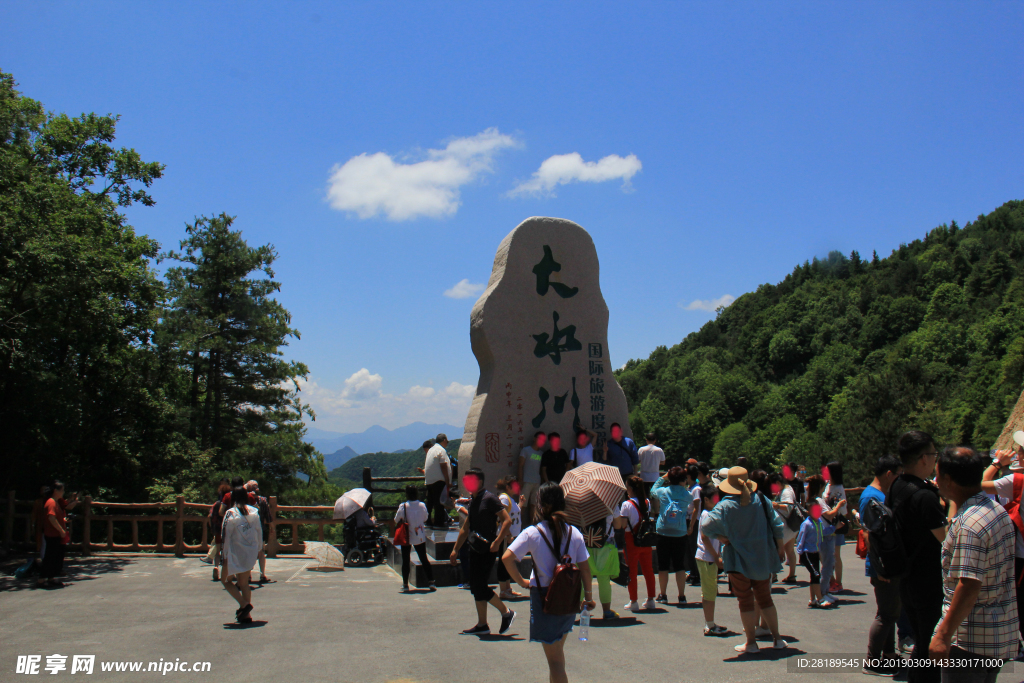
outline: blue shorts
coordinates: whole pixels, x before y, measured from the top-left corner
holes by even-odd
[[[548,589],[541,587],[530,587],[530,641],[550,645],[559,642],[566,634],[571,632],[576,618],[575,614],[562,616],[545,614],[543,610],[544,598]]]

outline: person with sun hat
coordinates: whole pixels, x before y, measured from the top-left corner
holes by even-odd
[[[782,571],[782,560],[785,555],[783,543],[783,521],[763,495],[757,491],[756,482],[749,481],[747,469],[733,466],[719,488],[721,499],[701,523],[701,533],[709,538],[721,540],[723,564],[738,600],[740,615],[747,641],[734,647],[740,654],[754,654],[758,652],[755,632],[758,621],[755,602],[768,624],[773,641],[773,648],[779,650],[788,647],[779,632],[777,612],[771,597],[771,574]]]

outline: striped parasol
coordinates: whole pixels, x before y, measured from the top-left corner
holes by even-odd
[[[625,486],[618,468],[593,462],[584,464],[565,473],[560,484],[565,494],[567,507],[566,512],[571,522],[582,528],[589,524],[602,520],[610,514],[614,514],[623,498]]]

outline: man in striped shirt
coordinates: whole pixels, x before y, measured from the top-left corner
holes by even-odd
[[[942,547],[943,609],[929,648],[929,655],[936,660],[975,658],[1009,661],[1017,654],[1018,618],[1014,585],[1014,551],[1015,529],[1006,511],[982,492],[981,483],[987,459],[972,449],[964,447],[946,447],[937,460],[937,481],[941,495],[956,506],[957,514],[952,520]],[[941,676],[943,683],[989,683],[995,681],[1000,669],[989,660],[965,665],[943,666]]]

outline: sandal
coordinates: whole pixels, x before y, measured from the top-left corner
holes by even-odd
[[[263,584],[268,584],[275,583],[278,581],[271,579],[262,574],[258,583]]]

